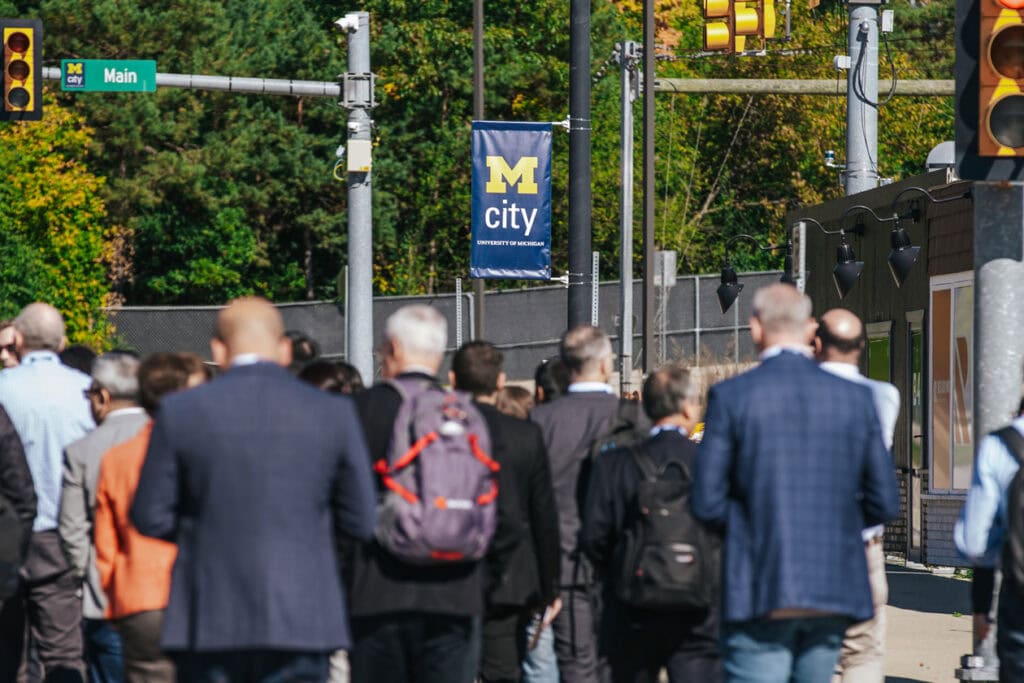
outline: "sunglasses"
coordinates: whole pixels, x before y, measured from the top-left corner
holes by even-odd
[[[9,344],[0,346],[0,352],[5,352],[12,354],[16,354],[17,350],[16,344]]]

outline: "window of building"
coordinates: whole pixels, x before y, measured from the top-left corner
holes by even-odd
[[[891,321],[878,323],[870,323],[866,326],[867,340],[867,376],[872,379],[891,383],[891,336],[892,326]]]
[[[930,489],[935,492],[964,491],[969,487],[973,462],[973,435],[972,426],[973,404],[973,273],[969,272],[933,278],[931,283],[929,336],[930,350],[930,370],[929,377],[931,437],[929,441],[930,459]]]

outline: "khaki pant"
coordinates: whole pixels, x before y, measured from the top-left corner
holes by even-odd
[[[869,579],[875,612],[873,619],[851,625],[846,632],[835,674],[831,683],[882,683],[884,679],[884,660],[887,622],[886,617],[886,606],[888,599],[888,589],[882,539],[879,537],[865,544],[865,548]]]

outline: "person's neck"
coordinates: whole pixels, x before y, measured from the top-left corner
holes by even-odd
[[[593,383],[608,384],[609,377],[599,373],[595,373],[593,374],[574,376],[571,380],[571,384],[588,383]]]
[[[692,426],[689,420],[684,416],[680,414],[674,414],[661,419],[655,423],[655,427],[670,427],[683,429],[689,432]]]
[[[852,366],[859,367],[859,357],[856,355],[848,355],[826,354],[824,358],[820,361],[823,362],[852,365]]]
[[[780,335],[773,337],[766,337],[763,341],[760,347],[760,351],[765,351],[769,349],[779,347],[798,348],[811,348],[806,340],[801,337]]]
[[[128,400],[112,400],[110,404],[110,409],[107,416],[117,411],[138,408],[140,408],[136,402]]]
[[[477,402],[486,404],[491,405],[496,405],[497,397],[497,392],[493,392],[489,394],[478,394],[474,395],[474,400]]]

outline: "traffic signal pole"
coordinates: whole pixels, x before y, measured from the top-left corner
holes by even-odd
[[[473,64],[473,120],[483,120],[485,112],[484,101],[484,0],[473,0],[473,37],[474,41]],[[485,339],[485,279],[476,277],[473,281],[474,328],[471,332],[473,339]]]
[[[591,268],[591,229],[592,207],[591,178],[591,109],[590,0],[570,0],[570,131],[569,154],[568,323],[568,328],[591,323],[591,290],[589,281]]]
[[[877,142],[878,134],[878,4],[849,3],[849,61],[847,92],[847,127],[845,193],[850,195],[876,188],[878,184]]]

